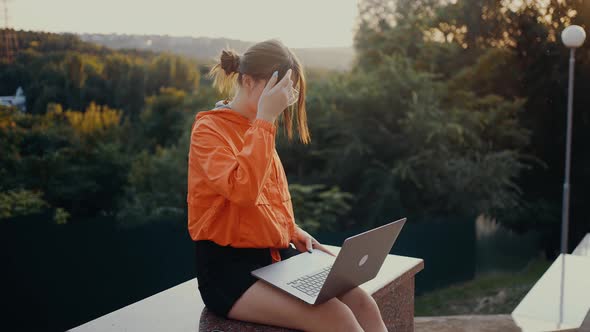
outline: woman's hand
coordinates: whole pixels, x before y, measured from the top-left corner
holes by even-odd
[[[291,239],[297,250],[301,252],[307,251],[311,253],[312,248],[315,248],[325,252],[335,257],[336,256],[322,245],[314,238],[308,233],[297,226],[296,225],[296,230],[293,239]]]
[[[275,71],[267,83],[262,92],[258,103],[257,118],[259,118],[274,123],[275,119],[288,107],[288,96],[293,84],[291,77],[292,70],[290,68],[281,80],[277,84],[276,82],[278,78],[278,72]]]

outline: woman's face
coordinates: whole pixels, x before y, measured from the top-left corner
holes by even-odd
[[[266,85],[267,81],[263,79],[257,80],[252,79],[249,88],[248,98],[248,102],[249,106],[253,109],[257,109],[259,100],[263,90]]]
[[[267,79],[259,79],[257,80],[245,75],[245,84],[248,91],[247,96],[248,104],[249,108],[257,110],[259,100],[262,93],[268,81]]]

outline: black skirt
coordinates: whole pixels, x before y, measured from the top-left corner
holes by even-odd
[[[212,241],[206,240],[195,241],[196,276],[198,281],[198,288],[202,299],[207,308],[219,316],[226,318],[233,305],[249,287],[259,280],[251,275],[251,271],[272,263],[270,249],[260,248],[236,248],[229,246],[221,246]],[[292,246],[279,250],[282,261],[301,253]]]

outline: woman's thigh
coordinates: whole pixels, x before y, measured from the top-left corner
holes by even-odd
[[[313,306],[303,302],[281,291],[262,281],[257,281],[237,300],[228,314],[228,318],[245,321],[308,331],[363,331],[350,308],[338,299],[334,298],[324,303]]]

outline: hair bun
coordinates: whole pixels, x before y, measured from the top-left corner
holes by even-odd
[[[223,50],[221,54],[221,67],[225,72],[228,76],[229,75],[233,73],[238,72],[239,68],[240,60],[240,56],[236,53],[234,51],[228,50]]]

